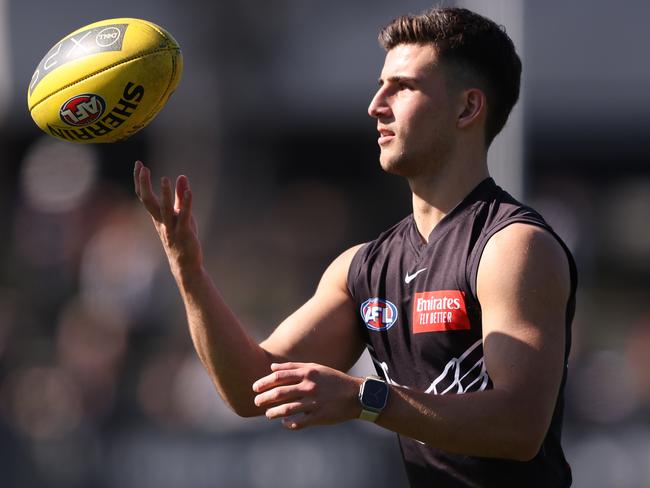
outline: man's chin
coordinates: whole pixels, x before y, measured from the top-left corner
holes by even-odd
[[[380,157],[380,165],[383,171],[387,173],[396,175],[401,176],[407,176],[407,167],[403,161],[392,158],[388,158]]]

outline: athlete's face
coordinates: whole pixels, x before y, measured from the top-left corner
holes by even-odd
[[[379,134],[378,142],[381,149],[380,164],[385,171],[408,177],[413,177],[433,171],[444,163],[453,145],[454,130],[456,118],[452,105],[452,101],[442,68],[438,65],[436,51],[432,45],[401,44],[391,49],[387,54],[379,82],[379,88],[368,108],[369,115],[377,120],[377,127]]]

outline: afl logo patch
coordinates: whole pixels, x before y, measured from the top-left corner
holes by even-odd
[[[67,100],[60,108],[60,117],[62,121],[68,125],[79,127],[91,124],[98,120],[103,114],[106,108],[106,104],[103,98],[96,94],[80,94]]]
[[[361,315],[368,329],[374,331],[379,331],[386,330],[393,326],[396,322],[398,317],[398,312],[397,308],[394,304],[387,300],[374,297],[367,300],[361,305],[360,310]]]

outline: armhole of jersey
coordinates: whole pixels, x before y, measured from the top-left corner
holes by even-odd
[[[354,299],[356,298],[355,289],[355,282],[361,270],[361,266],[365,252],[369,244],[370,243],[364,243],[357,251],[353,257],[350,263],[347,276],[347,287],[351,297]]]
[[[571,296],[574,296],[577,286],[577,268],[573,257],[569,249],[563,241],[553,230],[550,226],[543,221],[534,218],[523,216],[516,216],[499,223],[495,226],[489,229],[481,236],[475,249],[469,258],[467,270],[467,284],[473,296],[478,302],[477,289],[477,283],[478,269],[484,249],[491,237],[506,227],[516,223],[522,223],[537,226],[549,232],[558,242],[566,254],[569,266],[570,278]]]

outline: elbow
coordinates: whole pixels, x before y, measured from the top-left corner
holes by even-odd
[[[224,388],[220,388],[215,381],[215,384],[219,398],[230,411],[242,418],[249,418],[259,416],[265,413],[265,411],[254,404],[254,397],[246,392],[230,392]]]
[[[226,403],[230,410],[238,416],[242,418],[250,418],[260,416],[265,412],[254,405],[237,404],[228,402]]]
[[[512,460],[522,462],[528,462],[532,460],[536,457],[539,452],[541,448],[541,444],[536,443],[528,442],[529,443],[523,444],[516,449],[512,451],[508,457]]]
[[[234,410],[234,413],[238,415],[239,417],[244,418],[253,418],[261,415],[261,413],[256,411],[256,412],[240,410]]]
[[[247,418],[258,417],[264,414],[265,410],[260,408],[253,403],[253,399],[240,399],[240,400],[229,398],[223,396],[221,397],[228,408],[236,415],[243,418]]]
[[[503,444],[497,449],[491,453],[487,454],[487,457],[493,457],[511,461],[528,462],[535,458],[541,449],[541,444],[523,439],[511,440],[507,444]]]
[[[528,462],[534,459],[540,452],[547,437],[551,422],[552,412],[548,412],[528,406],[530,407],[516,410],[510,410],[510,414],[502,432],[506,434],[502,441],[503,450],[500,457],[515,461],[524,462]]]
[[[537,456],[541,449],[545,438],[546,432],[541,433],[533,429],[522,429],[516,434],[516,438],[510,443],[510,448],[504,455],[505,458],[516,461],[523,462],[529,462]]]

